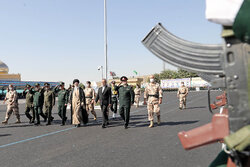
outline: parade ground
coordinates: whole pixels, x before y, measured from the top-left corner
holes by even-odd
[[[161,125],[153,128],[148,128],[147,111],[146,106],[141,106],[138,108],[132,107],[131,114],[131,120],[128,129],[124,129],[123,121],[119,120],[110,120],[109,128],[101,129],[101,111],[96,109],[98,118],[95,122],[91,114],[88,126],[84,127],[76,128],[71,125],[69,119],[66,126],[60,126],[61,121],[57,113],[57,103],[53,110],[53,115],[55,118],[51,126],[45,126],[44,121],[40,127],[29,124],[24,112],[25,103],[19,104],[22,124],[13,124],[16,120],[14,115],[11,116],[8,125],[0,125],[0,167],[7,167],[21,166],[30,167],[34,166],[39,167],[119,167],[206,167],[216,157],[221,148],[221,144],[217,143],[206,146],[189,151],[184,150],[177,136],[178,132],[195,128],[205,124],[211,121],[212,115],[208,110],[207,95],[207,91],[201,91],[197,92],[190,92],[187,101],[187,110],[178,110],[178,100],[176,96],[176,92],[164,92],[163,103],[161,106]],[[6,107],[1,100],[0,111],[0,118],[4,121]],[[211,101],[214,101],[216,96],[222,93],[218,91],[211,91]],[[70,119],[70,111],[68,110],[67,115]],[[110,119],[113,114],[110,112]]]

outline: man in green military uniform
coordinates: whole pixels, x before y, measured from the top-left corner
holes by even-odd
[[[45,114],[47,118],[48,121],[46,125],[51,125],[52,118],[51,114],[52,116],[52,109],[55,104],[55,96],[54,92],[50,89],[50,85],[49,83],[45,83],[44,86],[45,86],[44,97],[44,102]]]
[[[39,83],[36,83],[35,86],[33,98],[33,105],[35,113],[36,121],[38,121],[34,124],[36,125],[40,125],[40,114],[43,117],[45,122],[46,122],[47,118],[43,113],[42,108],[43,110],[44,96],[44,88],[41,88]]]
[[[60,82],[60,85],[55,87],[54,90],[54,92],[58,94],[58,114],[62,120],[62,122],[61,126],[64,126],[67,119],[66,115],[66,111],[68,102],[68,90],[65,89],[64,84],[65,86],[64,82]]]
[[[126,76],[122,76],[120,80],[121,80],[121,87],[120,85],[118,89],[119,99],[119,110],[121,117],[124,121],[124,126],[126,130],[128,127],[130,116],[130,109],[134,102],[134,92],[132,88],[132,87],[127,84],[127,80],[128,80]]]
[[[26,102],[25,113],[26,117],[30,120],[29,123],[34,123],[35,118],[35,114],[33,106],[33,96],[34,92],[32,90],[31,85],[27,84],[26,87],[23,92],[23,96],[27,97],[26,98]],[[30,111],[32,112],[32,116],[30,115]]]

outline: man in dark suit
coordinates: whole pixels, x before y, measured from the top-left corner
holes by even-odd
[[[103,79],[102,82],[102,87],[99,88],[98,91],[95,101],[96,102],[100,101],[100,105],[101,107],[103,120],[102,124],[102,128],[107,128],[105,127],[109,124],[108,119],[108,109],[111,105],[111,88],[107,86],[107,83],[106,79]]]

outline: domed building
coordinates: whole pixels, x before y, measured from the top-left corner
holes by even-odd
[[[4,62],[0,61],[0,82],[1,80],[8,81],[20,81],[21,79],[21,75],[19,74],[9,74],[9,69],[8,67]]]

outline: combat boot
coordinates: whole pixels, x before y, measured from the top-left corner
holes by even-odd
[[[159,126],[161,122],[160,118],[160,115],[158,115],[157,118],[157,123]]]
[[[151,121],[150,122],[149,128],[150,128],[154,127],[154,123],[155,122]]]
[[[8,124],[8,120],[7,119],[3,121],[2,120],[2,124]]]
[[[19,117],[15,123],[17,123],[15,124],[21,123],[20,119]]]
[[[95,113],[94,115],[94,121],[98,120],[97,119],[97,117]]]

